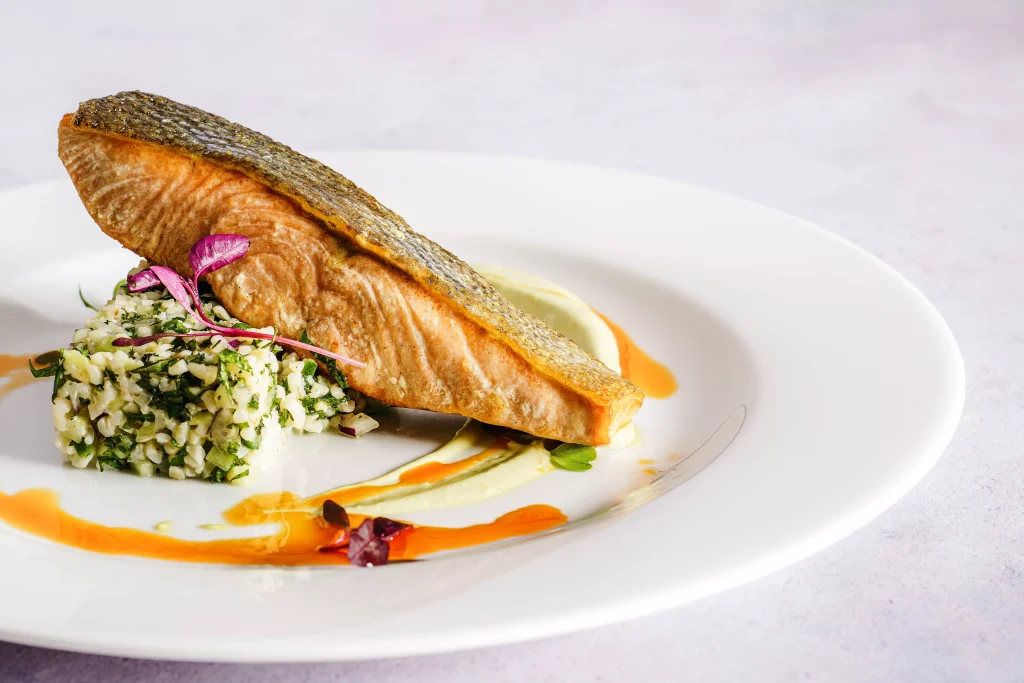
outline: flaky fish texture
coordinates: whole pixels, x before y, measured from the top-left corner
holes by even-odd
[[[207,234],[241,233],[252,240],[245,258],[210,275],[209,283],[230,314],[255,326],[275,326],[281,334],[294,338],[306,330],[314,344],[366,361],[366,368],[344,368],[353,387],[391,405],[456,414],[562,441],[601,445],[632,418],[644,399],[640,390],[534,317],[516,308],[464,262],[408,226],[405,221],[336,171],[263,135],[193,107],[145,93],[127,92],[86,102],[59,123],[59,154],[88,212],[104,232],[144,258],[189,276],[188,252],[192,244]]]

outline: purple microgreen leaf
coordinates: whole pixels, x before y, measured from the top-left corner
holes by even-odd
[[[184,278],[172,269],[161,266],[151,266],[151,270],[172,296],[192,317],[202,322],[212,330],[229,337],[244,336],[239,334],[240,330],[215,323],[206,315],[196,289]]]
[[[389,552],[389,542],[374,534],[374,519],[368,518],[363,521],[361,525],[350,533],[348,549],[348,558],[353,565],[360,566],[380,566],[387,563]]]
[[[197,287],[172,269],[155,265],[129,278],[129,290],[133,292],[159,284],[163,285],[171,295],[191,316],[224,337],[264,340],[316,353],[343,363],[361,368],[366,366],[363,362],[307,343],[256,330],[229,327],[215,323],[207,316],[199,296]],[[201,274],[210,272],[241,258],[248,251],[249,239],[240,235],[212,235],[197,242],[190,253],[190,262],[195,272]],[[135,339],[116,339],[114,344],[120,346],[135,346],[144,344],[164,336],[211,336],[198,333],[191,335],[180,335],[162,334]],[[155,277],[157,282],[150,284],[150,277]],[[237,347],[237,342],[231,345]]]
[[[203,314],[198,318],[208,326],[222,333],[226,336],[231,336],[264,340],[321,354],[340,362],[360,368],[365,367],[365,363],[361,361],[341,355],[313,345],[272,334],[251,329],[241,329],[221,326],[214,323]]]
[[[126,281],[128,286],[129,293],[137,293],[162,284],[156,274],[149,268],[146,269],[127,277]]]
[[[385,541],[390,541],[410,526],[409,524],[382,517],[378,517],[373,520],[373,530],[375,535]]]
[[[324,500],[322,508],[322,517],[330,525],[342,528],[347,529],[351,526],[348,514],[343,507],[332,500]]]
[[[188,312],[195,317],[197,317],[194,309],[193,302],[197,297],[193,292],[188,282],[173,269],[162,266],[155,265],[150,267],[150,271],[154,273],[161,283],[178,303]]]
[[[232,263],[243,257],[248,251],[250,244],[249,238],[242,235],[232,234],[214,234],[203,238],[196,242],[189,254],[189,262],[193,272],[192,284],[198,291],[198,280],[205,275]]]

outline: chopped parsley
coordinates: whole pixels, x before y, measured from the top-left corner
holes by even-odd
[[[249,441],[243,438],[241,440],[242,445],[252,451],[255,451],[259,449],[262,443],[262,422],[256,429],[256,436],[253,441]]]
[[[190,331],[181,319],[173,318],[164,321],[160,326],[160,329],[164,331],[171,331],[179,333],[187,333]]]
[[[127,410],[124,414],[126,418],[126,426],[132,426],[136,427],[141,426],[142,423],[147,422],[154,422],[156,416],[152,413],[143,413],[127,412]]]
[[[123,470],[127,468],[128,464],[126,460],[123,460],[114,455],[109,454],[109,453],[97,458],[98,467],[101,472],[106,468],[118,470]]]
[[[319,353],[311,352],[314,358],[324,364],[333,380],[343,389],[349,388],[349,386],[345,377],[338,367],[336,360]],[[305,329],[300,336],[299,341],[313,345]]]
[[[176,363],[178,359],[174,357],[164,359],[138,369],[136,372],[149,374],[154,373],[165,373],[172,364]]]
[[[228,370],[227,366],[232,364],[241,370],[246,371],[251,371],[251,366],[244,356],[235,351],[230,349],[226,349],[218,354],[218,378],[220,382],[224,387],[229,397],[233,397],[233,388],[237,380]]]

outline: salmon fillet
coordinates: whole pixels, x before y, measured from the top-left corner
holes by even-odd
[[[536,318],[519,310],[465,263],[411,228],[399,217],[335,171],[260,134],[200,110],[153,95],[131,92],[85,102],[60,121],[58,152],[88,212],[104,232],[141,257],[189,276],[188,249],[208,234],[242,233],[252,240],[246,257],[210,275],[207,282],[232,316],[258,327],[275,326],[281,335],[297,338],[305,329],[314,344],[366,362],[366,368],[343,367],[352,387],[387,404],[461,415],[560,441],[601,445],[632,418],[644,399],[640,390]]]

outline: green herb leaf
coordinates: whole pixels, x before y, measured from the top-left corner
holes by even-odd
[[[117,434],[104,440],[104,445],[109,449],[105,456],[114,452],[122,453],[126,459],[130,453],[134,448],[136,444],[135,440],[131,435]]]
[[[90,303],[86,300],[82,291],[81,284],[78,288],[78,293],[81,301],[86,307],[94,311],[98,312],[98,308]]]
[[[62,355],[63,355],[61,350],[61,360],[54,363],[56,370],[54,374],[54,383],[51,398],[51,402],[55,401],[59,390],[66,382],[64,371]]]
[[[332,395],[328,393],[316,400],[322,401],[333,408],[337,411],[340,407],[342,401],[336,398]]]
[[[128,463],[125,461],[112,454],[109,451],[97,459],[98,465],[101,472],[106,468],[118,470],[123,470],[128,467]]]
[[[35,378],[54,376],[60,366],[59,361],[48,366],[37,367],[33,365],[31,358],[28,362],[32,376]]]
[[[248,403],[248,407],[253,410],[258,410],[260,406],[259,401],[259,395],[254,394]]]
[[[231,375],[228,371],[225,362],[221,361],[218,367],[218,379],[220,383],[225,389],[228,396],[233,398],[233,379]]]
[[[257,451],[260,447],[262,443],[262,435],[257,429],[257,435],[253,441],[249,441],[245,439],[241,439],[241,443],[247,448],[251,451]]]
[[[138,369],[136,372],[146,374],[161,373],[165,373],[170,366],[171,365],[177,362],[177,358],[171,357],[173,358],[164,359]]]
[[[138,426],[145,422],[155,422],[155,414],[151,413],[145,414],[141,413],[127,412],[124,413],[126,420],[125,425],[131,425]]]
[[[331,377],[343,389],[350,387],[343,373],[339,370],[336,360],[318,353],[312,352],[314,358],[322,363],[327,367]],[[313,344],[305,330],[303,330],[298,341],[308,344]]]
[[[586,471],[592,468],[591,464],[597,457],[596,447],[586,445],[563,443],[551,451],[550,458],[553,465],[561,469],[578,472]]]
[[[220,382],[224,387],[229,397],[233,397],[233,387],[236,380],[232,374],[227,370],[227,365],[232,364],[241,370],[246,371],[251,371],[251,367],[246,358],[234,350],[227,349],[218,353],[218,378]]]
[[[164,321],[160,326],[163,331],[171,331],[179,333],[187,333],[190,331],[181,319],[173,318]]]
[[[318,366],[315,360],[309,359],[305,359],[303,363],[303,367],[301,373],[305,377],[312,377],[316,372]]]
[[[123,287],[127,285],[127,279],[122,279],[115,285],[113,290],[112,297],[117,295],[118,291]]]
[[[76,451],[79,457],[87,457],[93,453],[93,446],[84,442],[83,440],[79,442],[74,442],[73,444]]]
[[[238,352],[231,349],[227,349],[218,353],[218,357],[221,361],[234,364],[240,369],[244,371],[251,371],[251,367],[247,359]]]

